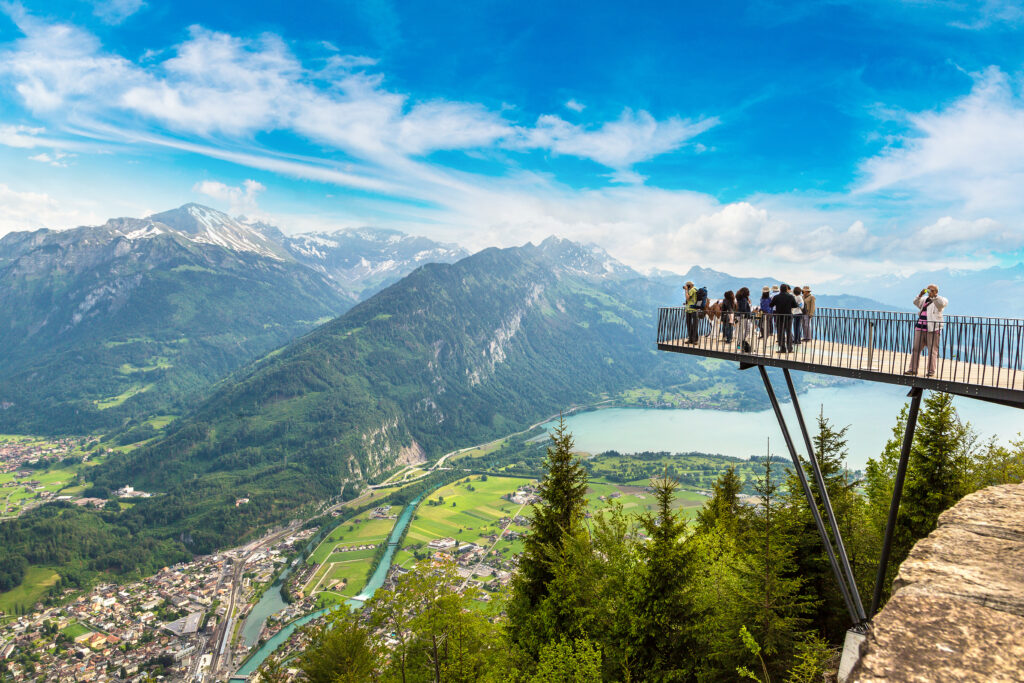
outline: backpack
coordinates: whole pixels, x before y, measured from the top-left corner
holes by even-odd
[[[759,305],[760,309],[763,313],[772,313],[771,298],[762,298]]]
[[[704,309],[707,307],[708,297],[707,287],[700,287],[697,292],[697,296],[696,307],[699,309]]]

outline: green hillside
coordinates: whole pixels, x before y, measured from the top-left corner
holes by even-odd
[[[658,356],[653,346],[655,317],[650,297],[662,294],[634,273],[607,273],[586,262],[587,248],[556,241],[544,245],[482,252],[452,265],[431,264],[285,348],[237,372],[190,415],[171,424],[167,438],[96,468],[96,481],[107,488],[128,483],[145,490],[166,491],[171,495],[138,506],[129,513],[191,537],[202,548],[233,540],[244,529],[236,511],[223,509],[235,494],[259,499],[259,522],[275,519],[304,503],[338,494],[346,481],[371,479],[392,468],[400,458],[415,455],[433,457],[453,448],[508,434],[565,407],[645,384],[695,390],[721,383],[726,366]],[[732,382],[749,380],[729,371]]]

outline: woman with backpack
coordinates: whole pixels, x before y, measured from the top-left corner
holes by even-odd
[[[759,304],[759,308],[761,312],[761,324],[760,335],[762,339],[767,337],[770,338],[773,333],[772,312],[771,294],[769,286],[764,286]]]
[[[732,344],[735,323],[736,307],[736,300],[733,291],[729,290],[724,293],[724,297],[720,305],[720,311],[723,337],[726,344]]]

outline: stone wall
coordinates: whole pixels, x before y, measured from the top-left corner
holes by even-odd
[[[1024,682],[1024,484],[991,487],[965,497],[940,517],[937,529],[916,544],[898,571],[891,599],[872,622],[861,658],[848,680],[860,683],[889,682],[907,683],[945,681],[989,683]]]

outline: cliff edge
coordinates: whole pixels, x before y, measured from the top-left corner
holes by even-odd
[[[893,596],[873,621],[859,661],[848,680],[859,683],[892,682],[909,683],[943,681],[992,683],[1024,681],[1024,484],[994,486],[971,494],[941,515],[936,530],[916,544],[900,568],[893,587]]]

